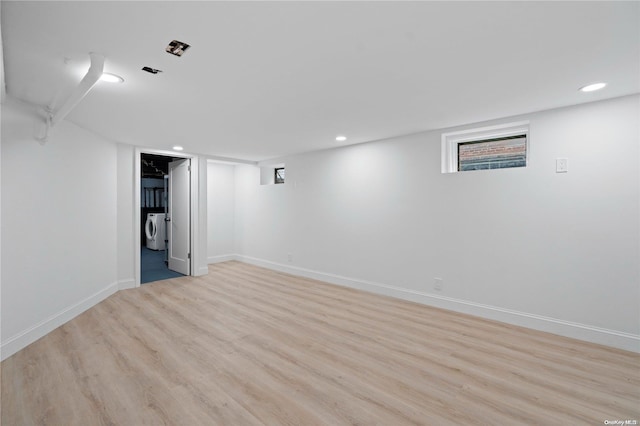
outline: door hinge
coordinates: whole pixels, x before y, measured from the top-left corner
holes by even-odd
[[[187,256],[188,259],[191,259],[191,253],[188,253]]]
[[[191,168],[189,165],[188,167],[188,172],[192,171],[191,170]]]

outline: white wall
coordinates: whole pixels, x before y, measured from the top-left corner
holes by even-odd
[[[231,259],[235,253],[234,232],[235,198],[235,166],[212,161],[208,161],[207,166],[207,191],[208,231],[207,245],[208,263],[214,263]]]
[[[43,121],[31,107],[8,97],[2,108],[2,245],[2,356],[5,358],[50,331],[117,290],[117,229],[116,186],[117,146],[63,120],[53,131],[51,139],[43,146],[33,138],[40,131]]]
[[[450,131],[525,119],[531,122],[530,165],[525,168],[445,174],[440,173],[440,130],[382,141],[285,158],[288,181],[283,185],[260,185],[259,167],[236,166],[236,248],[240,259],[278,269],[566,335],[638,351],[640,347],[639,198],[639,96],[633,96],[446,130]],[[569,174],[555,174],[555,158],[569,158]],[[434,291],[434,277],[443,278],[443,291]]]
[[[139,248],[135,245],[134,199],[134,164],[135,154],[133,146],[124,144],[117,144],[117,255],[118,281],[119,289],[135,288],[135,250]]]

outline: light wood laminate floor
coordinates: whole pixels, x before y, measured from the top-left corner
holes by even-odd
[[[500,425],[533,424],[560,425],[604,424],[605,420],[640,420],[640,355],[292,276],[236,262],[211,265],[209,276],[173,279],[119,292],[1,363],[2,425],[188,425],[422,425],[459,424]]]

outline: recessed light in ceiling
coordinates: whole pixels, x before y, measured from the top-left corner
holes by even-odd
[[[110,73],[106,73],[106,72],[101,75],[100,80],[103,81],[113,83],[120,83],[125,82],[123,78],[117,75]]]
[[[347,140],[347,137],[342,135],[340,135],[336,137],[335,140],[339,142],[342,142]]]
[[[172,149],[176,151],[182,151],[183,149],[183,147],[182,146],[178,146],[176,145],[175,147],[174,145]]]
[[[166,48],[166,52],[170,53],[177,56],[182,56],[183,54],[190,46],[189,44],[176,40],[172,40]]]
[[[606,86],[606,83],[600,82],[596,83],[590,84],[580,88],[579,90],[583,92],[590,92],[602,89]]]

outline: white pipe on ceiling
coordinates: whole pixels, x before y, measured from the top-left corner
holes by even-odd
[[[78,86],[62,106],[56,111],[52,113],[48,113],[44,137],[39,139],[42,143],[48,142],[49,130],[64,119],[90,91],[99,80],[103,73],[105,60],[104,56],[97,53],[91,52],[89,55],[91,60],[91,64],[89,69],[84,77],[81,81]]]

